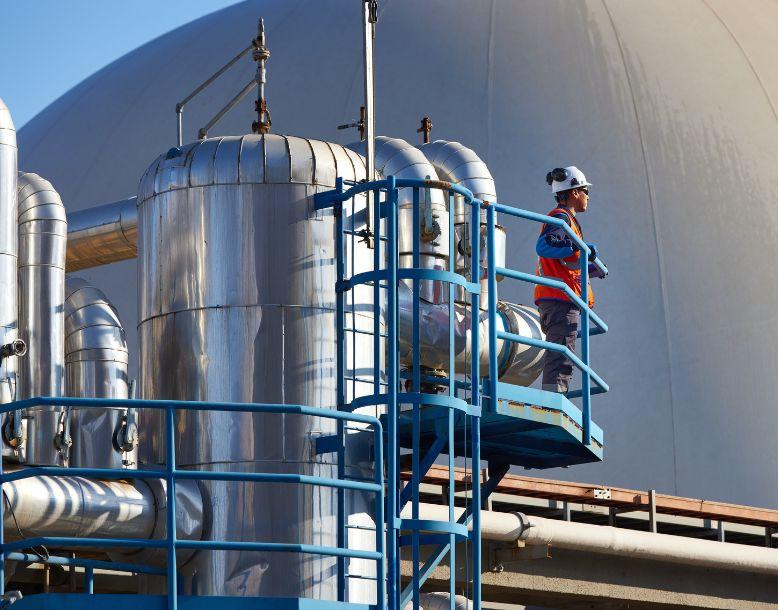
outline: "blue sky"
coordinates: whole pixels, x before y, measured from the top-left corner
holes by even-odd
[[[179,26],[207,14],[236,3],[236,0],[0,0],[0,22],[5,26],[0,37],[0,95],[10,108],[17,130],[50,103],[92,73],[142,44]]]

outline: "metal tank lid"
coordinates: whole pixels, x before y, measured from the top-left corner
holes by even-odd
[[[138,192],[138,205],[158,194],[178,189],[225,184],[274,184],[295,183],[334,188],[337,177],[357,181],[365,177],[365,161],[361,155],[338,144],[299,137],[273,134],[252,135],[211,138],[171,149],[165,154],[159,156],[148,168],[141,179]]]

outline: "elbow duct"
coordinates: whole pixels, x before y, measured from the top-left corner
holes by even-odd
[[[65,370],[67,394],[74,397],[128,399],[128,352],[125,334],[117,311],[102,292],[81,278],[69,277],[66,282],[65,317]],[[71,410],[73,437],[70,465],[77,467],[121,468],[137,462],[134,449],[123,455],[114,439],[120,431],[126,416],[124,409],[104,409],[75,408]]]
[[[18,173],[18,221],[19,243],[18,276],[19,325],[20,337],[28,346],[28,356],[19,361],[17,399],[24,399],[40,396],[62,396],[64,392],[64,319],[63,315],[67,226],[65,208],[59,195],[50,182],[33,173]],[[63,461],[66,445],[57,441],[62,432],[63,409],[55,407],[35,407],[28,410],[26,416],[27,441],[21,450],[27,463],[39,465],[57,465]]]

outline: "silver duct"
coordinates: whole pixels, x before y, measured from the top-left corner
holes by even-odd
[[[126,199],[75,212],[68,215],[67,255],[66,270],[70,272],[107,264],[137,257],[137,214],[136,197]]]
[[[138,197],[140,389],[141,398],[300,404],[336,409],[334,214],[314,211],[313,194],[333,188],[337,176],[358,181],[365,178],[364,160],[356,153],[326,142],[270,134],[208,139],[170,151],[153,162],[141,180]],[[337,431],[332,420],[294,415],[208,412],[178,412],[176,450],[179,466],[205,469],[338,476],[333,454],[314,455],[314,438]],[[291,484],[212,482],[202,484],[211,517],[213,539],[336,545],[337,494],[332,490]],[[184,591],[200,595],[305,597],[331,600],[337,598],[336,558],[292,553],[215,552],[197,553],[184,571]],[[153,412],[142,413],[142,464],[154,464],[162,458],[163,428]],[[372,340],[356,334],[358,370],[346,373],[360,378],[348,392],[372,392]],[[373,320],[372,288],[354,291],[355,305],[347,323],[372,330]],[[373,251],[354,239],[354,268],[349,273],[371,269]],[[365,196],[344,214],[347,228],[364,229]],[[374,586],[360,596],[349,579],[349,601],[374,602]],[[359,494],[349,494],[348,513],[361,512]],[[349,461],[347,471],[353,476],[356,461]]]
[[[419,147],[422,152],[436,170],[440,179],[467,188],[479,199],[492,202],[496,201],[496,189],[494,180],[487,166],[474,151],[458,142],[437,140]],[[456,243],[465,246],[457,248],[456,268],[458,272],[466,274],[470,272],[463,253],[470,239],[470,211],[461,196],[457,195],[454,198],[454,226]],[[505,266],[506,232],[502,226],[495,225],[495,250],[498,266]],[[486,267],[486,245],[485,210],[481,210],[481,242],[480,255],[482,267]],[[487,309],[488,282],[484,279],[481,283],[481,307]],[[464,300],[464,289],[457,288],[457,300]]]
[[[81,278],[68,277],[66,283],[66,298],[64,303],[65,369],[67,396],[89,398],[128,398],[128,352],[124,330],[117,311],[102,292]],[[71,452],[70,466],[79,467],[116,468],[134,465],[137,460],[133,439],[123,438],[126,433],[134,433],[133,413],[127,414],[125,409],[105,408],[72,408],[70,414],[73,445]]]
[[[18,217],[19,251],[18,267],[19,335],[28,345],[28,355],[19,362],[18,400],[39,396],[64,396],[64,292],[67,227],[65,208],[59,195],[51,183],[37,174],[20,172],[18,176]],[[64,463],[68,443],[62,438],[65,431],[64,409],[56,407],[34,407],[26,411],[26,441],[23,446],[24,462],[36,465],[55,465]]]
[[[18,254],[17,171],[17,157],[16,134],[9,110],[0,98],[0,327],[0,346],[8,344],[18,338],[17,262]],[[3,358],[0,370],[0,405],[15,400],[17,363],[15,357]]]
[[[8,538],[20,539],[19,529],[25,538],[46,537],[80,537],[146,539],[163,539],[166,535],[166,520],[167,500],[165,480],[109,481],[70,476],[37,476],[6,483],[2,487],[6,504],[3,527]],[[176,510],[177,536],[182,539],[202,539],[204,527],[203,501],[197,485],[188,481],[179,481],[176,485]],[[134,558],[152,562],[159,553],[149,549]],[[127,561],[127,555],[117,555],[123,561]]]

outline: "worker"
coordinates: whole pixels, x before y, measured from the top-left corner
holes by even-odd
[[[535,249],[539,258],[536,275],[562,281],[577,295],[581,296],[580,248],[562,227],[544,223]],[[569,350],[574,352],[576,339],[580,326],[580,310],[562,290],[536,284],[534,298],[540,312],[541,326],[547,341],[567,346]],[[547,215],[564,220],[583,241],[582,231],[576,215],[587,211],[590,184],[583,173],[574,165],[562,168],[556,168],[547,174],[546,180],[558,205]],[[573,371],[572,362],[563,354],[546,349],[541,389],[566,394]],[[604,278],[604,274],[592,263],[598,256],[597,247],[591,243],[586,243],[590,250],[588,268],[590,277]],[[594,295],[589,285],[588,294],[588,306],[594,307]]]

